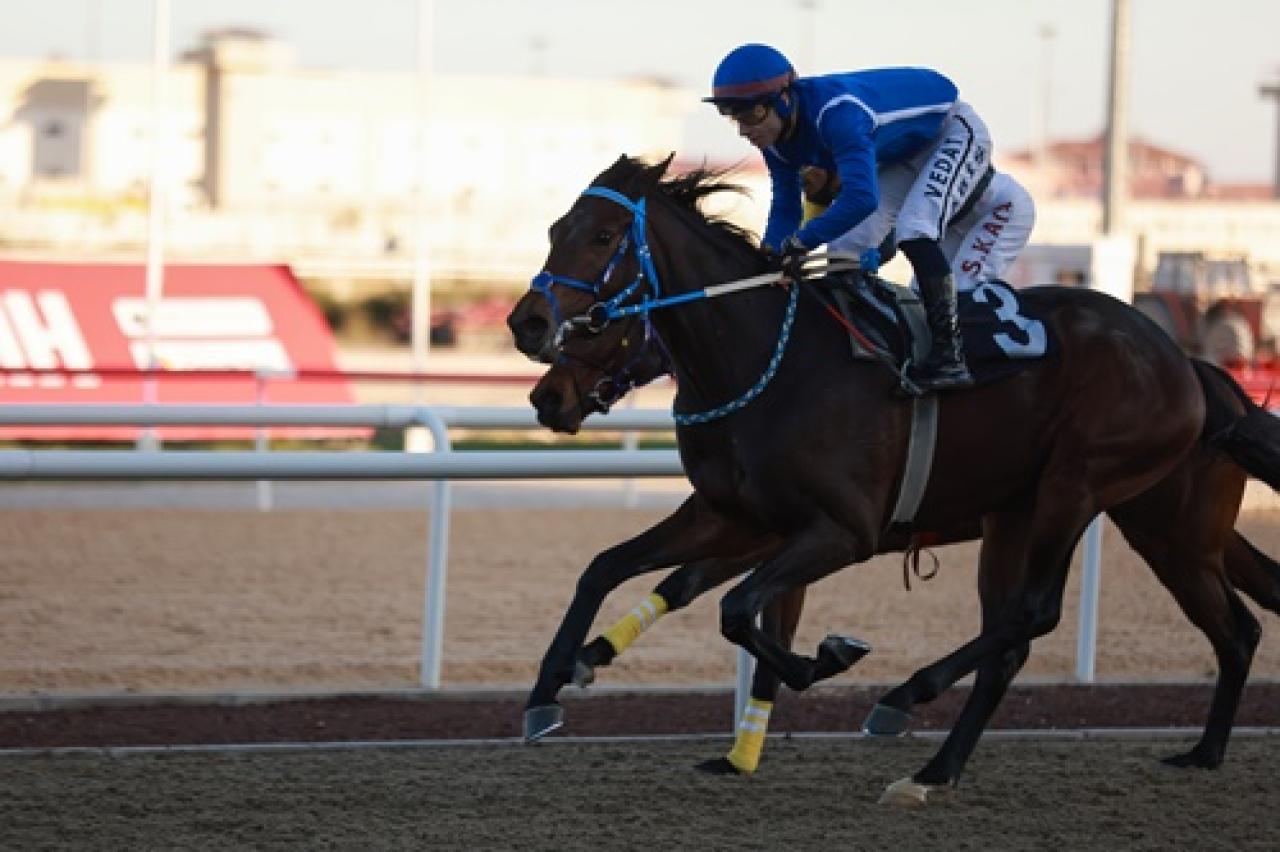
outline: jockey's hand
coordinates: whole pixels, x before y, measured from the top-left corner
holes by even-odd
[[[859,258],[859,266],[861,271],[865,274],[873,274],[878,271],[881,264],[881,255],[878,248],[871,248],[862,252]]]
[[[778,255],[778,268],[782,275],[779,283],[785,287],[794,282],[799,281],[802,277],[802,266],[809,249],[800,242],[795,236],[791,236],[784,242]]]

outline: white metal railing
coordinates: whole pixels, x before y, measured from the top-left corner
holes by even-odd
[[[453,451],[448,428],[541,429],[529,408],[380,405],[247,405],[19,404],[0,407],[0,425],[137,425],[344,426],[427,427],[435,441],[435,453],[377,452],[311,452],[86,451],[0,450],[0,479],[72,480],[99,479],[230,480],[435,479],[435,496],[431,520],[420,678],[424,687],[439,688],[451,481],[485,479],[676,477],[684,475],[676,452],[660,450]],[[1101,520],[1096,518],[1086,534],[1075,677],[1084,682],[1093,682],[1096,651],[1096,617],[1100,580]],[[675,428],[670,412],[662,409],[617,409],[585,420],[582,428],[597,431],[661,431]],[[753,666],[752,658],[740,649],[736,680],[737,718],[746,702]]]
[[[430,689],[440,686],[447,566],[447,545],[451,508],[450,481],[456,479],[504,479],[676,477],[684,475],[675,450],[453,451],[448,427],[520,429],[541,429],[531,409],[490,407],[466,408],[389,405],[250,405],[20,404],[0,407],[0,425],[212,425],[277,426],[281,425],[402,427],[423,426],[432,432],[434,453],[301,451],[284,453],[273,452],[0,450],[0,480],[277,480],[389,479],[434,480],[419,682]],[[674,429],[670,413],[663,410],[623,409],[587,420],[583,428],[601,431]]]

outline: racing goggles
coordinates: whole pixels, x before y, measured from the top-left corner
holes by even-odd
[[[745,106],[734,104],[723,104],[718,107],[720,114],[745,127],[752,127],[760,124],[768,117],[770,110],[769,104],[762,102],[759,102]]]

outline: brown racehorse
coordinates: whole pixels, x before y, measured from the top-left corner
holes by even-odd
[[[763,273],[765,260],[739,232],[701,214],[695,202],[713,190],[697,177],[663,180],[666,162],[652,168],[623,157],[553,226],[546,271],[510,317],[521,351],[545,356],[562,352],[588,363],[621,363],[604,334],[589,333],[643,300],[688,299],[677,307],[643,314],[666,345],[677,380],[678,444],[694,493],[669,519],[592,559],[542,664],[526,713],[527,733],[554,715],[556,694],[568,680],[604,595],[631,576],[677,564],[753,555],[760,563],[722,602],[722,632],[796,690],[840,671],[856,659],[852,644],[823,644],[816,659],[797,655],[755,624],[755,616],[779,597],[883,549],[907,433],[909,406],[890,393],[895,381],[887,371],[848,359],[845,340],[814,298],[798,298],[802,288],[748,290],[728,299],[698,299],[697,286]],[[1274,486],[1280,479],[1280,427],[1224,383],[1207,382],[1163,332],[1127,305],[1095,292],[1046,287],[1019,294],[1059,343],[1059,352],[1002,381],[942,398],[937,461],[916,521],[917,529],[954,529],[981,517],[983,538],[979,588],[984,624],[978,637],[888,694],[869,720],[871,728],[897,728],[912,704],[929,699],[972,670],[978,677],[959,719],[941,749],[912,779],[922,789],[953,784],[1034,639],[1056,626],[1071,552],[1091,517],[1108,510],[1215,647],[1221,670],[1205,733],[1192,751],[1171,760],[1178,765],[1215,766],[1220,763],[1260,628],[1227,581],[1223,555],[1235,547],[1231,528],[1243,481],[1238,466],[1209,454],[1195,477],[1174,477],[1208,442]],[[1236,484],[1234,499],[1211,505],[1185,490],[1190,482]],[[1125,524],[1159,508],[1159,535]]]
[[[1238,390],[1230,376],[1204,362],[1192,361],[1203,383],[1221,398],[1213,408],[1224,420],[1207,424],[1205,440],[1167,477],[1140,498],[1108,513],[1128,540],[1140,548],[1163,583],[1172,587],[1184,583],[1174,552],[1215,546],[1223,525],[1235,523],[1247,473],[1213,442],[1213,435],[1229,429],[1230,423],[1257,408]],[[601,345],[628,355],[621,365],[567,358],[552,366],[536,384],[530,396],[537,401],[541,419],[554,430],[574,435],[586,417],[609,409],[632,388],[645,385],[670,371],[669,358],[655,336],[639,321],[614,324],[601,332]],[[1228,582],[1268,610],[1280,616],[1280,566],[1232,528],[1221,549]],[[671,612],[682,609],[704,593],[750,570],[760,560],[749,554],[740,559],[712,559],[680,567],[653,588]],[[880,552],[911,551],[923,545],[938,546],[981,538],[981,519],[977,517],[948,531],[892,530],[880,542]],[[762,628],[789,647],[802,614],[805,590],[797,587],[770,604],[762,614]],[[599,636],[582,647],[575,670],[575,679],[584,686],[595,678],[595,669],[610,665],[619,653],[607,637]],[[776,703],[781,682],[773,670],[757,666],[749,689],[752,700],[767,704]],[[741,757],[707,760],[698,766],[707,772],[741,774]],[[911,703],[925,703],[937,693],[922,691],[898,705],[905,713]],[[932,683],[937,677],[928,666],[916,675],[917,682]],[[1205,504],[1230,509],[1225,514],[1204,518]],[[894,692],[911,697],[910,687],[904,685]]]

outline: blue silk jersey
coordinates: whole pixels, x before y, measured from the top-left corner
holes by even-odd
[[[956,86],[945,76],[925,68],[885,68],[797,79],[792,85],[796,114],[792,135],[763,151],[772,182],[772,202],[763,244],[776,249],[792,233],[807,247],[813,248],[847,232],[876,210],[879,204],[877,169],[908,160],[935,143],[959,93]],[[800,168],[812,165],[837,172],[842,186],[828,210],[799,229],[802,215]]]

